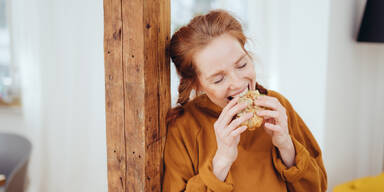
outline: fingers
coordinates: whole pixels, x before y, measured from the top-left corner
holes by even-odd
[[[247,126],[242,126],[232,131],[230,134],[234,137],[238,136],[246,130],[247,130]]]
[[[256,112],[258,116],[267,117],[267,119],[272,118],[277,119],[275,120],[279,120],[280,117],[279,112],[270,110],[261,110]]]
[[[273,131],[279,131],[280,130],[279,126],[271,123],[265,123],[264,126],[266,128],[270,131],[272,132]]]
[[[274,132],[272,133],[284,134],[288,134],[289,132],[287,128],[283,128],[286,126],[283,124],[276,124],[272,121],[266,121],[264,125],[264,129],[268,132],[266,133],[270,133]]]
[[[229,132],[235,129],[240,126],[240,124],[247,120],[248,120],[253,117],[253,113],[248,113],[234,120],[229,124],[228,129]]]
[[[237,96],[234,98],[223,108],[222,113],[227,111],[233,107],[233,106],[237,104],[237,100],[238,101],[240,97],[238,96]]]
[[[264,117],[266,119],[273,119],[277,122],[274,122],[274,124],[278,124],[283,123],[281,124],[286,124],[288,120],[287,114],[280,111],[263,110],[261,110],[256,112],[257,115],[260,116]]]
[[[238,104],[234,106],[227,111],[226,112],[222,112],[220,116],[222,116],[220,120],[221,123],[223,123],[223,125],[228,125],[229,123],[233,118],[233,117],[247,107],[247,104],[245,103],[238,103]]]
[[[264,124],[263,128],[264,126],[264,129],[268,135],[269,134],[271,137],[273,134],[272,130],[268,129]]]
[[[224,117],[228,110],[232,108],[232,107],[236,105],[239,98],[240,97],[236,97],[232,99],[223,109],[217,120],[218,122],[222,122],[223,117]]]
[[[268,118],[263,118],[265,119],[265,123],[269,123],[276,124],[276,120],[272,118],[266,119]]]
[[[255,101],[254,101],[256,105],[265,107],[269,108],[273,110],[278,110],[282,108],[283,108],[278,99],[274,97],[263,95],[259,95]]]

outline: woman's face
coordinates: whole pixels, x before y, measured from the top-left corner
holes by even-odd
[[[230,100],[230,99],[243,92],[249,89],[254,90],[256,82],[256,76],[253,63],[252,63],[251,59],[242,48],[240,43],[235,38],[228,34],[223,34],[213,40],[205,47],[194,55],[194,62],[197,68],[198,86],[199,91],[205,92],[212,102],[223,108]]]

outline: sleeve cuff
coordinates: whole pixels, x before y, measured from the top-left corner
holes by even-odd
[[[214,191],[227,192],[229,192],[233,190],[233,188],[232,177],[230,171],[229,172],[224,182],[220,180],[214,175],[212,165],[212,159],[214,158],[210,158],[209,163],[204,165],[203,166],[199,171],[199,173],[201,180],[205,183],[209,190],[210,189]]]
[[[291,138],[295,148],[295,165],[289,168],[285,165],[281,158],[279,151],[276,147],[273,147],[272,154],[273,163],[275,167],[275,168],[280,175],[281,178],[285,181],[292,183],[299,180],[302,176],[308,165],[309,165],[310,155],[309,153],[302,144],[298,142],[295,138],[291,136]]]

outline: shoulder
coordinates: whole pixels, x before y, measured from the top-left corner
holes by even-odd
[[[168,132],[179,135],[183,137],[188,137],[192,139],[199,133],[200,129],[200,127],[196,117],[196,110],[194,104],[194,100],[187,102],[183,107],[183,113],[179,116],[171,123],[167,126]]]
[[[188,103],[184,107],[184,112],[179,116],[171,123],[167,127],[167,134],[166,145],[170,148],[183,148],[191,154],[194,154],[196,150],[196,145],[198,137],[201,127],[192,112],[190,107]]]

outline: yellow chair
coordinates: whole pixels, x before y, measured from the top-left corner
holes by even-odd
[[[366,177],[355,180],[339,185],[334,188],[333,192],[384,192],[384,172],[380,175],[371,177]]]

